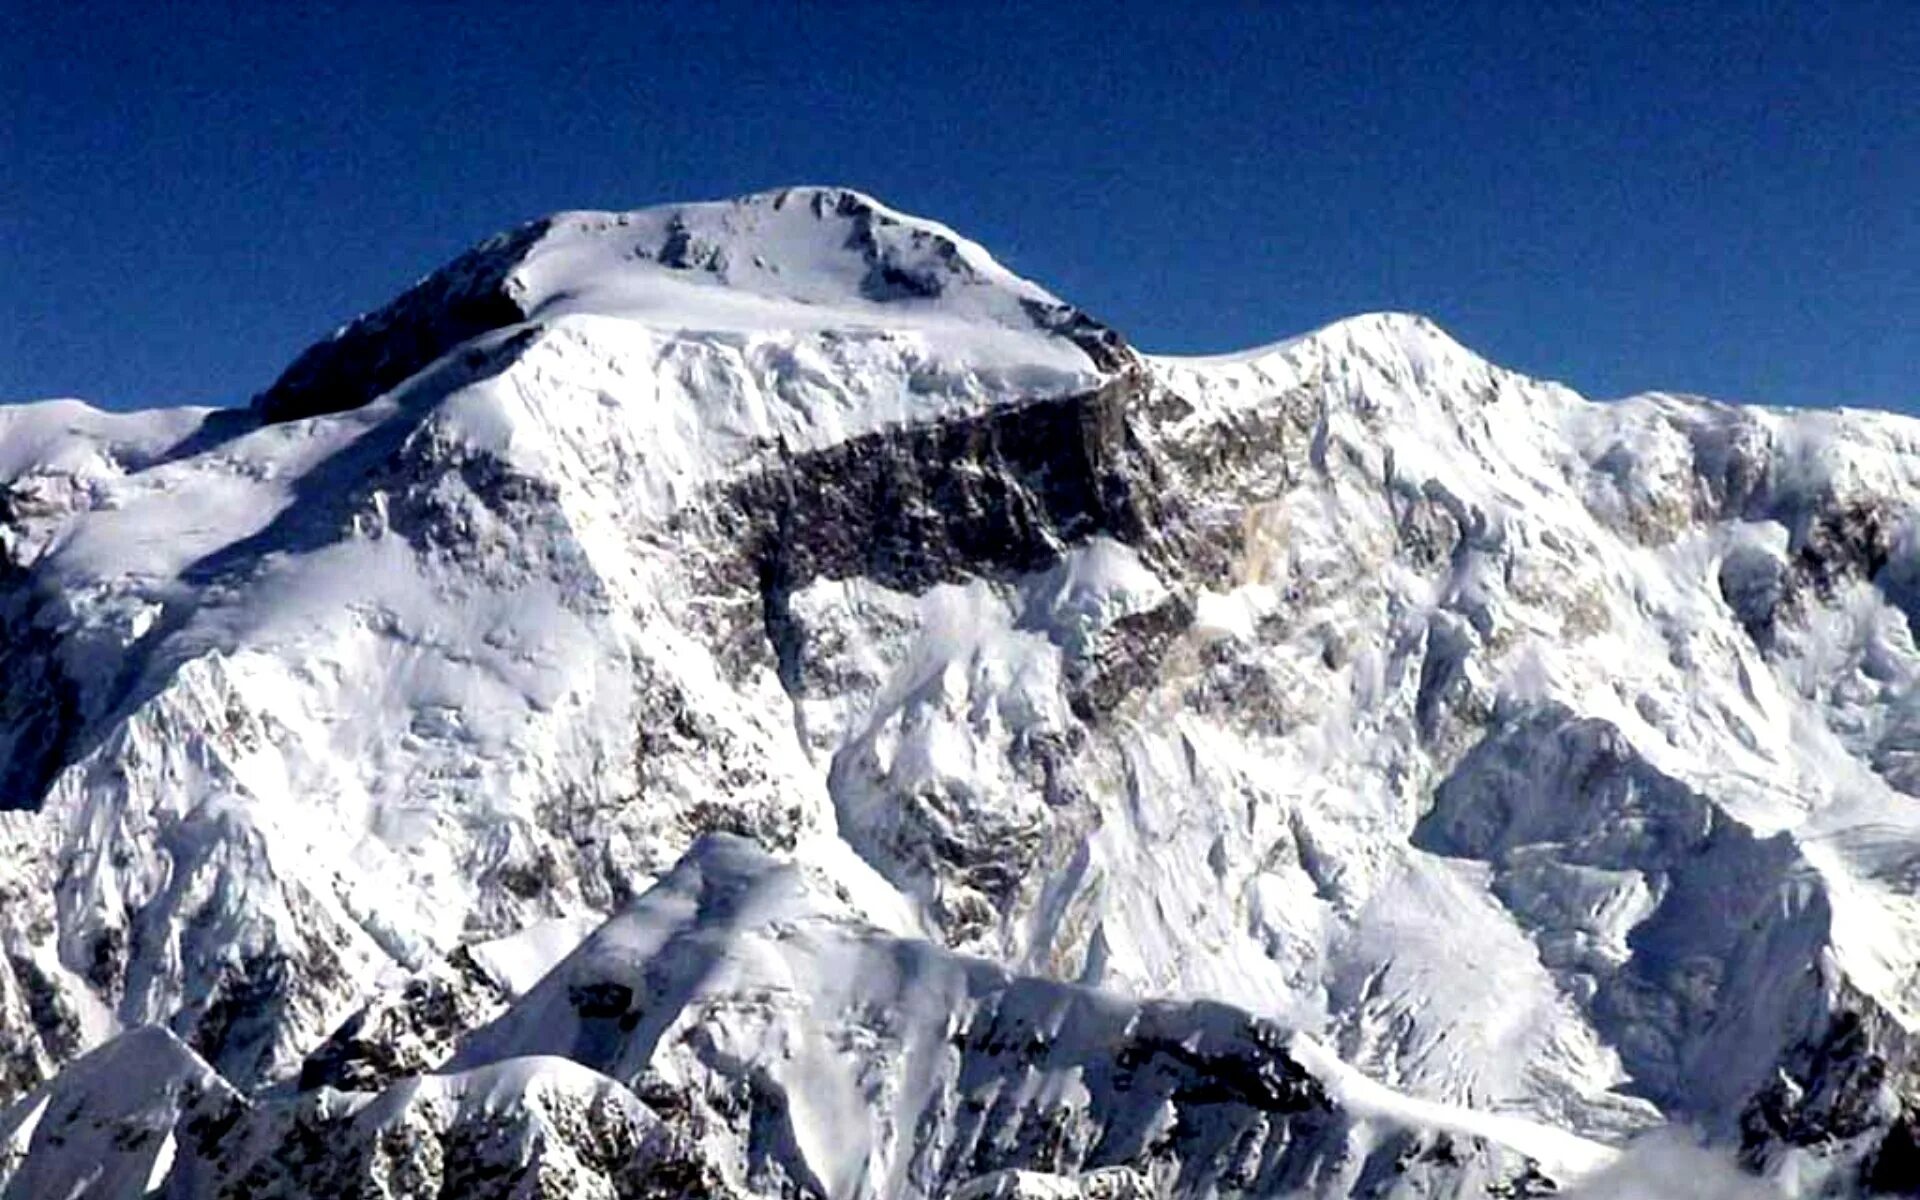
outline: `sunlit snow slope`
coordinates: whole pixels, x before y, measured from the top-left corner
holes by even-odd
[[[795,189],[716,204],[556,216],[491,240],[305,353],[246,410],[109,415],[66,400],[0,413],[0,1184],[13,1196],[1519,1196],[1575,1184],[1643,1129],[1681,1121],[1783,1192],[1835,1196],[1920,1189],[1920,651],[1920,424],[1883,414],[1749,409],[1666,395],[1601,404],[1487,364],[1418,316],[1366,315],[1273,347],[1211,360],[1149,357],[949,230],[841,189]]]

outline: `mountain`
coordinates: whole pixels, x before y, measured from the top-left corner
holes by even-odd
[[[1920,423],[1882,413],[1771,411],[1661,394],[1602,404],[1484,362],[1422,317],[1380,313],[1220,359],[1153,357],[948,229],[847,190],[795,188],[716,204],[556,216],[490,240],[304,353],[246,409],[106,414],[70,400],[0,409],[0,1183],[11,1196],[1517,1196],[1604,1183],[1645,1131],[1686,1126],[1765,1188],[1807,1196],[1920,1190],[1920,650]],[[1696,1195],[1702,1179],[1670,1170],[1650,1186]]]

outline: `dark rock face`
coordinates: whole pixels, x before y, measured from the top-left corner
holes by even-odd
[[[1076,308],[1063,304],[1050,305],[1029,301],[1022,305],[1038,327],[1057,333],[1074,342],[1101,371],[1116,374],[1123,373],[1136,364],[1134,351],[1117,331]]]
[[[384,996],[360,1010],[306,1057],[298,1074],[298,1087],[302,1092],[328,1086],[342,1091],[377,1091],[405,1077],[432,1071],[450,1052],[458,1037],[496,1014],[504,1002],[503,992],[475,965],[464,947],[455,951],[444,966],[412,977],[395,994]]]
[[[1113,712],[1125,699],[1151,687],[1157,681],[1161,663],[1171,643],[1191,627],[1194,617],[1193,605],[1185,597],[1176,595],[1150,610],[1120,618],[1111,629],[1104,631],[1086,655],[1069,661],[1069,703],[1082,721],[1094,722]]]
[[[1762,650],[1773,649],[1781,620],[1789,618],[1796,609],[1798,577],[1790,565],[1761,547],[1742,545],[1729,552],[1723,561],[1719,574],[1719,590],[1747,633]]]
[[[1152,559],[1178,554],[1178,547],[1161,542],[1161,531],[1174,527],[1161,463],[1140,443],[1129,417],[1140,391],[1133,379],[1124,378],[1094,393],[1039,401],[974,417],[867,435],[820,452],[794,457],[735,486],[718,507],[759,582],[766,632],[789,690],[801,694],[807,686],[790,597],[816,579],[865,578],[910,595],[971,578],[1004,579],[1049,568],[1069,548],[1100,535],[1134,546]],[[1077,704],[1091,714],[1110,708],[1126,693],[1146,682],[1158,650],[1192,620],[1190,606],[1176,601],[1163,611],[1133,618],[1106,643],[1097,661],[1078,666]]]
[[[68,678],[58,662],[59,637],[35,626],[30,610],[12,621],[0,620],[11,635],[0,649],[0,720],[14,736],[0,771],[0,810],[30,810],[39,808],[49,784],[68,761],[70,744],[83,724],[78,689]]]
[[[547,232],[550,223],[538,220],[483,243],[409,289],[389,306],[362,316],[302,353],[270,387],[252,399],[252,408],[267,421],[285,421],[354,409],[378,397],[469,339],[522,322],[526,315],[508,288],[508,277],[527,250]]]
[[[1859,1186],[1873,1195],[1914,1195],[1920,1188],[1920,1116],[1910,1099],[1920,1085],[1920,1062],[1912,1036],[1868,998],[1844,989],[1824,1030],[1799,1042],[1784,1056],[1774,1082],[1754,1095],[1739,1117],[1742,1161],[1753,1170],[1766,1170],[1786,1148],[1815,1149],[1828,1154],[1840,1149],[1859,1163]]]
[[[1156,464],[1146,455],[1126,417],[1135,388],[1124,379],[1093,393],[998,410],[976,417],[872,434],[789,460],[736,486],[725,507],[747,524],[736,532],[775,598],[821,578],[865,577],[890,588],[918,594],[939,583],[1033,572],[1052,564],[1063,548],[1101,534],[1144,547],[1162,524]]]
[[[1864,1182],[1867,1189],[1877,1195],[1911,1196],[1920,1193],[1920,1115],[1908,1110],[1893,1125],[1882,1140],[1865,1172]]]
[[[1796,541],[1795,566],[1800,575],[1823,597],[1830,595],[1839,584],[1852,579],[1872,581],[1888,563],[1894,550],[1894,517],[1882,503],[1871,500],[1856,500],[1848,502],[1831,501],[1810,513]]]
[[[54,512],[54,503],[26,488],[0,484],[0,733],[6,740],[0,742],[0,811],[38,808],[48,784],[67,761],[70,744],[82,723],[79,688],[67,675],[60,658],[64,642],[58,630],[58,601],[20,544],[25,521]]]
[[[1894,604],[1911,614],[1908,563],[1897,561],[1899,516],[1882,500],[1870,497],[1845,500],[1826,494],[1801,513],[1783,509],[1762,515],[1793,522],[1791,546],[1785,559],[1751,543],[1737,546],[1726,555],[1719,572],[1720,591],[1744,628],[1763,652],[1775,649],[1782,625],[1803,617],[1809,598],[1827,602],[1846,584],[1865,581],[1879,586]]]

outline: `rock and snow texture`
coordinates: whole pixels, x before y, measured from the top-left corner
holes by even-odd
[[[840,189],[796,189],[720,204],[557,216],[490,241],[305,353],[247,410],[106,415],[70,400],[0,409],[0,1189],[12,1196],[1526,1196],[1599,1172],[1640,1131],[1678,1121],[1790,1195],[1920,1189],[1920,650],[1920,423],[1875,413],[1790,413],[1660,395],[1600,405],[1483,362],[1421,318],[1376,314],[1230,358],[1152,358],[948,230]]]

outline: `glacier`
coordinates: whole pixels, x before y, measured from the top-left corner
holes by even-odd
[[[1412,1197],[1541,1195],[1626,1178],[1692,1196],[1706,1174],[1629,1170],[1647,1136],[1701,1140],[1732,1195],[1850,1196],[1920,1190],[1920,649],[1920,422],[1882,412],[1777,410],[1661,393],[1601,403],[1486,362],[1421,316],[1375,313],[1234,356],[1154,356],[951,230],[843,188],[792,188],[716,203],[556,215],[493,238],[304,352],[246,408],[107,413],[70,400],[0,407],[0,1182],[4,1196]]]

